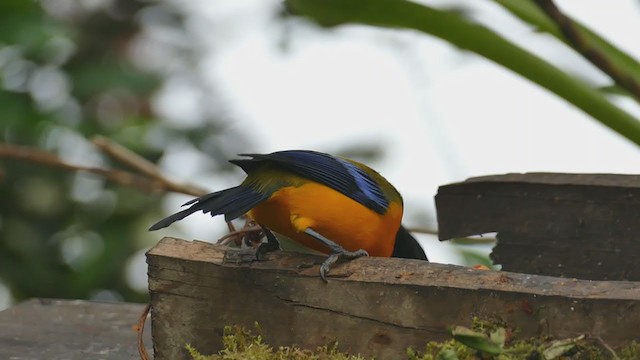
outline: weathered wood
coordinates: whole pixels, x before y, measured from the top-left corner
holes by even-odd
[[[640,175],[570,174],[529,173],[470,178],[465,182],[441,186],[436,197],[440,240],[492,232],[497,232],[499,241],[492,254],[494,262],[502,265],[503,270],[518,272],[601,280],[640,280]]]
[[[318,277],[318,266],[322,257],[280,252],[269,254],[266,261],[243,262],[242,251],[205,243],[166,238],[147,253],[152,310],[152,331],[156,359],[180,359],[186,357],[184,344],[191,344],[206,354],[220,351],[222,330],[225,325],[241,325],[252,328],[255,321],[259,322],[267,342],[274,346],[296,344],[310,349],[338,338],[342,350],[375,356],[379,359],[396,359],[402,357],[407,347],[422,348],[428,340],[441,340],[448,337],[447,327],[454,325],[470,325],[472,316],[501,319],[520,330],[521,336],[532,336],[542,332],[561,337],[570,337],[585,333],[601,337],[613,346],[637,337],[637,328],[640,323],[640,283],[590,281],[480,270],[404,259],[362,258],[336,265],[331,271],[328,285],[324,283]]]
[[[139,359],[136,343],[136,333],[132,330],[143,310],[144,305],[127,303],[102,303],[78,300],[63,300],[33,299],[0,312],[0,359],[66,359],[70,360],[101,359]],[[145,345],[151,346],[150,332],[148,328],[145,335]]]

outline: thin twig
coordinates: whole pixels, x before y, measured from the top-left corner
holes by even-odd
[[[134,187],[147,192],[169,191],[165,184],[156,180],[150,179],[121,170],[100,168],[71,164],[62,160],[53,154],[40,150],[28,147],[0,143],[0,158],[7,158],[26,161],[34,163],[76,172],[86,172],[101,176],[107,180],[121,185]]]
[[[598,337],[594,337],[611,355],[613,360],[620,360],[619,356],[617,354],[612,347],[607,344],[600,336],[596,336]]]
[[[619,86],[627,90],[636,101],[640,103],[640,84],[631,76],[625,73],[613,64],[611,60],[588,41],[571,19],[562,13],[552,0],[535,0],[536,4],[554,21],[567,40],[569,44],[585,58],[611,78]]]
[[[103,136],[97,135],[91,139],[92,143],[105,153],[115,159],[149,177],[163,184],[164,188],[167,192],[175,192],[199,197],[208,193],[208,191],[195,185],[175,182],[162,175],[160,168],[155,164],[121,145]],[[234,232],[235,228],[231,222],[226,222],[230,232]]]
[[[168,191],[172,191],[195,196],[202,196],[209,192],[192,184],[181,184],[173,181],[162,175],[161,171],[157,166],[141,156],[113,141],[103,136],[96,136],[91,139],[92,143],[105,153],[117,160],[143,174],[150,178],[162,183]]]
[[[429,228],[425,228],[413,227],[411,228],[407,228],[407,232],[408,231],[412,233],[419,233],[426,234],[437,235],[438,234],[437,230],[436,230]]]
[[[143,311],[138,320],[137,327],[137,334],[138,332],[137,341],[137,345],[140,359],[144,360],[148,360],[150,359],[145,347],[143,338],[145,323],[151,308],[151,303],[148,303],[145,307]]]

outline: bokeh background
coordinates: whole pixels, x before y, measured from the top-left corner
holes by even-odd
[[[415,32],[351,25],[326,29],[309,20],[288,14],[280,0],[207,1],[63,0],[4,0],[0,2],[0,142],[45,150],[72,164],[109,168],[123,168],[92,145],[89,138],[102,134],[159,165],[168,178],[214,190],[232,186],[242,179],[242,174],[225,161],[239,153],[304,148],[348,156],[370,164],[388,178],[405,195],[406,225],[437,230],[433,197],[440,185],[479,175],[539,171],[615,173],[640,173],[639,147],[546,90],[490,61],[438,39]],[[146,301],[145,252],[164,235],[213,241],[225,232],[224,221],[199,214],[158,233],[147,233],[148,226],[190,198],[185,195],[148,192],[108,183],[100,176],[51,168],[24,160],[0,159],[0,309],[30,297]],[[594,87],[609,87],[611,80],[567,46],[512,15],[495,1],[425,1],[432,6],[449,9],[485,26]],[[608,1],[557,1],[560,8],[636,59],[640,59],[640,2],[631,0]],[[419,234],[419,238],[432,261],[470,265],[485,260],[490,247],[438,242],[433,235]],[[640,118],[640,105],[624,94],[607,93],[611,103]]]

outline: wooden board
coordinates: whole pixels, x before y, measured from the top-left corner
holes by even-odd
[[[0,359],[66,359],[70,360],[101,359],[139,359],[136,342],[137,333],[132,330],[144,308],[144,304],[118,303],[102,303],[78,300],[63,300],[33,299],[0,312]],[[148,328],[145,334],[145,345],[151,346],[150,332]]]
[[[436,197],[439,228],[439,236],[441,240],[493,232],[498,232],[498,243],[492,254],[494,262],[501,265],[503,270],[526,273],[603,280],[640,280],[640,175],[572,174],[525,173],[471,178],[464,182],[441,186]]]
[[[242,325],[252,329],[255,321],[259,322],[267,342],[274,346],[295,344],[312,349],[338,338],[340,349],[384,359],[400,359],[409,345],[422,350],[427,341],[448,338],[448,327],[455,325],[470,325],[473,316],[489,319],[501,319],[520,330],[522,336],[531,336],[543,333],[561,337],[570,337],[586,333],[600,337],[613,346],[637,337],[637,328],[640,323],[640,283],[590,281],[481,270],[404,259],[362,258],[337,265],[331,272],[328,285],[319,280],[318,265],[323,257],[280,252],[269,254],[266,262],[251,261],[250,253],[202,242],[191,242],[165,237],[147,255],[152,311],[152,331],[156,359],[186,359],[185,345],[189,343],[207,355],[221,349],[221,336],[224,325]]]

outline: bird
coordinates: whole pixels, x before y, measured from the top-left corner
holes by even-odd
[[[417,241],[401,223],[403,212],[403,200],[396,188],[377,172],[364,164],[347,158],[310,150],[286,150],[265,154],[238,154],[245,158],[228,161],[241,168],[247,175],[240,185],[192,199],[182,205],[189,207],[159,221],[150,227],[150,231],[161,229],[198,211],[214,216],[221,215],[229,222],[245,214],[259,224],[268,239],[258,247],[256,256],[279,249],[279,243],[273,232],[283,235],[309,248],[328,255],[320,267],[320,277],[326,282],[326,276],[333,264],[341,258],[352,259],[365,256],[409,258],[428,261],[427,256]]]

